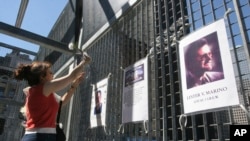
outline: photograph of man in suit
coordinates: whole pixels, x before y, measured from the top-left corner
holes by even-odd
[[[215,32],[214,32],[206,36],[191,43],[187,46],[186,47],[185,55],[186,75],[186,79],[187,89],[202,85],[208,83],[224,79],[224,75],[222,66],[220,53],[219,49],[217,33]]]
[[[95,105],[94,114],[100,114],[102,110],[102,103],[101,98],[102,94],[100,90],[97,90],[95,93]]]

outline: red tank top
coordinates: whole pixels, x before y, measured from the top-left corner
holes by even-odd
[[[27,118],[26,126],[27,129],[38,128],[55,128],[56,126],[56,118],[59,106],[58,102],[57,102],[53,93],[46,97],[43,93],[43,85],[38,85],[30,88],[26,97],[26,104],[25,102]]]

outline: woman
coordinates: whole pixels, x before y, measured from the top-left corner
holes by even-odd
[[[62,101],[62,105],[65,105],[70,99],[76,88],[82,80],[84,75],[83,70],[83,66],[89,62],[91,57],[85,55],[85,59],[78,64],[69,74],[59,78],[53,80],[53,74],[51,71],[51,64],[46,62],[34,62],[31,64],[23,65],[25,64],[20,64],[14,72],[14,77],[18,80],[27,80],[30,87],[25,88],[24,92],[26,95],[25,109],[26,115],[25,135],[23,136],[22,141],[56,141],[56,119],[60,100]],[[69,85],[72,82],[70,89],[61,97],[53,92],[61,90]]]

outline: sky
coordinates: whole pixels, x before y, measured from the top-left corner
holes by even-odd
[[[49,33],[59,16],[69,0],[29,0],[25,14],[23,20],[21,27],[21,29],[23,29],[34,33],[42,36],[47,37]],[[15,26],[15,24],[19,9],[21,1],[22,0],[0,0],[0,21],[7,24],[14,26]],[[30,51],[37,52],[39,49],[39,45],[24,41],[4,34],[0,32],[0,42],[22,48]],[[5,56],[6,52],[7,53],[12,50],[7,50],[4,48],[0,46],[0,56]]]

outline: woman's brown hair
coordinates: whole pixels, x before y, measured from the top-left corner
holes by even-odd
[[[47,68],[48,70],[51,66],[52,65],[48,62],[40,62],[36,61],[31,64],[20,64],[16,69],[14,72],[14,78],[18,80],[27,80],[29,85],[32,86],[39,84],[40,82],[41,77],[45,77],[46,76]]]

